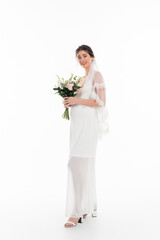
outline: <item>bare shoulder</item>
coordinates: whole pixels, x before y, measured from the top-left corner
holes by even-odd
[[[95,73],[95,77],[100,80],[104,80],[102,79],[104,78],[102,73],[100,71],[96,71]]]
[[[96,71],[95,74],[94,79],[94,83],[97,82],[95,83],[100,83],[104,82],[102,73],[100,71]]]
[[[95,71],[95,75],[98,77],[102,77],[102,73],[99,71]]]

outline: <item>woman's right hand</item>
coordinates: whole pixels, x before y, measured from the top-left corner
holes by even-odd
[[[68,108],[69,107],[69,103],[68,105],[64,99],[63,99],[62,103],[64,104],[64,108]]]

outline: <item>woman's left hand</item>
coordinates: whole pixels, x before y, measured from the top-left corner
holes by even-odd
[[[76,97],[64,97],[64,105],[67,107],[69,107],[73,105],[78,103],[77,99],[78,101],[78,98]]]

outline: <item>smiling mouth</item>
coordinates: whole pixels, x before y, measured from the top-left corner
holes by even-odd
[[[87,63],[82,63],[82,65],[85,65]]]

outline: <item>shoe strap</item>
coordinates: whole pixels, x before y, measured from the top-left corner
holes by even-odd
[[[70,224],[77,225],[75,223],[71,221],[67,221],[67,223],[72,223]]]

